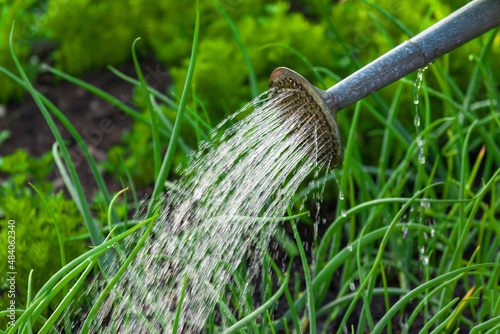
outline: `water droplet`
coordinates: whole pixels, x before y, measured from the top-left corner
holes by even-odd
[[[418,160],[420,164],[425,164],[425,158],[423,148],[423,140],[419,134],[419,128],[421,123],[421,119],[419,115],[418,107],[419,101],[419,97],[418,93],[422,83],[423,77],[423,73],[427,68],[428,66],[420,69],[417,74],[417,78],[414,83],[414,89],[413,93],[414,97],[413,103],[414,101],[415,110],[414,123],[417,135],[417,143],[419,148]]]
[[[433,228],[431,231],[431,237],[435,237],[435,231]]]
[[[428,233],[424,232],[424,238],[427,240],[429,236],[428,237]]]
[[[426,159],[424,155],[419,153],[418,158],[419,163],[423,165],[424,163],[425,165]]]
[[[342,217],[346,217],[347,216],[346,211],[345,209],[342,209],[341,212]]]
[[[351,282],[349,288],[350,286],[350,290],[353,291],[356,289],[355,283],[353,282]]]
[[[339,194],[339,198],[340,200],[344,200],[344,194],[342,190],[340,190]]]
[[[350,253],[351,252],[353,251],[353,247],[351,243],[349,242],[347,247]]]
[[[423,254],[425,253],[425,247],[423,247],[420,249],[420,253]]]
[[[429,257],[427,256],[423,256],[422,262],[424,266],[427,266],[429,262]]]
[[[407,238],[409,230],[407,227],[403,227],[402,232],[402,236],[404,241]]]

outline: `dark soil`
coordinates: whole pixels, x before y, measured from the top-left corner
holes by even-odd
[[[73,125],[85,141],[90,152],[98,164],[107,158],[107,150],[112,146],[119,143],[124,133],[129,130],[133,122],[131,118],[104,100],[82,88],[66,81],[60,80],[50,73],[41,73],[33,83],[35,88],[56,105],[64,114]],[[12,153],[19,149],[26,151],[30,156],[40,156],[47,152],[51,151],[55,138],[36,104],[28,92],[21,101],[13,101],[6,105],[6,115],[0,118],[0,129],[8,129],[12,135],[0,147],[0,156],[4,156]],[[107,69],[92,71],[83,76],[82,80],[103,90],[117,98],[124,103],[129,104],[133,95],[133,85],[119,78]],[[88,200],[92,197],[97,188],[91,171],[83,155],[76,142],[62,124],[54,116],[53,118],[63,138],[69,143],[68,147]],[[171,81],[166,75],[165,67],[151,57],[140,60],[144,76],[150,85],[163,92]],[[53,170],[48,177],[53,181],[56,191],[65,187],[58,171]],[[122,187],[111,175],[105,175],[105,180],[111,192],[118,191]],[[133,63],[129,62],[117,68],[122,72],[133,77],[137,77]],[[6,177],[0,173],[0,182]]]

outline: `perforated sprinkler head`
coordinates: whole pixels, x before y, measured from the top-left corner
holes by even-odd
[[[283,67],[279,67],[272,72],[269,82],[269,88],[282,89],[291,89],[296,90],[292,96],[295,106],[289,108],[292,113],[298,113],[297,116],[304,120],[312,120],[309,122],[303,122],[300,126],[311,126],[311,136],[311,140],[317,140],[316,146],[319,147],[320,156],[316,157],[318,164],[330,169],[334,169],[341,164],[343,157],[343,149],[340,135],[336,119],[336,113],[328,107],[327,103],[324,97],[326,93],[312,85],[302,76],[293,70]]]

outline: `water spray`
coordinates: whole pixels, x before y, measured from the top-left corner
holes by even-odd
[[[302,102],[295,110],[304,119],[314,119],[319,126],[322,149],[321,160],[317,162],[329,169],[337,168],[342,162],[343,156],[343,148],[337,122],[337,113],[348,106],[411,73],[430,64],[440,57],[471,40],[500,25],[500,0],[474,0],[424,31],[393,49],[325,91],[314,86],[298,73],[285,67],[280,67],[274,70],[270,77],[269,88],[287,88],[296,90],[297,97],[296,101]]]

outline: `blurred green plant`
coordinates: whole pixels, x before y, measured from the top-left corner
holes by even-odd
[[[339,123],[346,136],[343,165],[337,171],[346,198],[336,201],[339,191],[330,173],[308,185],[310,189],[326,187],[327,225],[314,235],[315,261],[302,263],[311,278],[305,289],[297,278],[292,292],[285,283],[280,290],[287,298],[287,314],[269,312],[268,319],[260,318],[258,331],[253,321],[257,307],[240,286],[250,280],[246,265],[236,270],[220,305],[232,305],[238,314],[222,314],[223,322],[240,327],[253,325],[255,332],[265,332],[293,324],[296,329],[314,328],[312,318],[326,319],[323,332],[353,327],[359,332],[399,332],[401,324],[405,333],[417,329],[454,332],[459,327],[473,331],[496,330],[500,324],[498,296],[500,233],[497,222],[500,163],[498,88],[495,84],[495,64],[487,60],[498,55],[498,36],[489,32],[478,41],[470,43],[430,66],[420,91],[422,124],[419,134],[398,125],[400,120],[414,117],[411,98],[414,82],[406,78],[381,93],[357,103],[353,112],[346,110],[339,114]],[[252,93],[248,86],[251,68],[260,77],[259,88],[264,89],[268,77],[267,66],[285,65],[301,71],[318,86],[329,85],[408,37],[407,31],[417,32],[453,9],[431,1],[415,4],[380,1],[380,7],[366,1],[324,4],[322,0],[315,0],[316,7],[300,7],[304,14],[291,13],[287,4],[266,5],[248,14],[222,4],[230,20],[218,15],[214,5],[203,1],[204,16],[196,71],[193,81],[191,111],[187,107],[181,137],[171,136],[172,130],[163,119],[160,128],[162,143],[172,140],[186,145],[200,142],[202,121],[214,124],[222,114],[219,108],[229,111],[248,100]],[[148,184],[153,177],[151,136],[146,104],[137,96],[134,100],[139,112],[118,103],[112,103],[138,121],[123,143],[109,151],[112,164],[124,169],[119,176]],[[179,27],[178,49],[165,51],[164,59],[170,59],[177,89],[185,78],[186,70],[176,67],[186,63]],[[10,173],[40,173],[39,178],[45,178],[44,164],[30,169],[30,157],[18,152],[3,168]],[[175,89],[170,99],[148,87],[149,94],[166,104],[153,109],[171,121],[176,118]],[[313,209],[319,200],[301,190],[290,204],[293,211],[300,211],[300,200]],[[64,277],[73,267],[68,265],[36,295],[47,292],[57,281],[68,286],[72,276]],[[111,241],[89,250],[77,265],[80,272],[88,265],[83,258],[94,261],[97,252],[105,252]],[[191,4],[177,8],[174,4],[162,3],[164,10],[176,10],[173,20],[187,20]],[[163,29],[164,13],[155,13],[154,3],[146,2],[158,21],[150,29]],[[270,267],[284,283],[282,271],[267,254],[263,266]],[[222,331],[211,315],[206,332],[213,333]],[[422,164],[417,157],[419,142],[423,142],[426,160]],[[200,100],[206,100],[213,117],[200,117],[204,105]],[[315,300],[316,307],[302,313],[308,297]],[[272,286],[277,280],[264,273],[263,286]],[[5,184],[22,184],[28,179],[20,175]],[[356,29],[369,29],[370,34],[356,37]],[[168,46],[160,42],[154,46],[158,54]],[[450,64],[454,57],[462,73],[457,73]],[[307,20],[306,16],[323,17],[324,22]],[[81,56],[96,56],[81,46]],[[19,320],[24,325],[30,314],[27,310]],[[243,308],[237,303],[247,297],[249,305]],[[375,298],[384,298],[385,308],[378,303]],[[298,245],[301,257],[307,260],[304,250]],[[276,302],[269,295],[264,305]],[[32,311],[40,302],[35,295]],[[454,290],[463,299],[458,305]],[[115,227],[127,225],[117,219]],[[22,206],[16,212],[31,212]],[[300,222],[312,223],[306,215]],[[165,184],[158,182],[155,187],[161,190]],[[469,58],[467,48],[475,52]],[[77,239],[89,239],[86,233]],[[65,208],[64,213],[76,211]]]
[[[18,21],[19,30],[14,39],[18,48],[18,56],[23,62],[27,62],[32,41],[37,29],[37,13],[33,10],[32,5],[37,1],[33,0],[18,0],[20,1],[3,2],[0,6],[0,66],[10,70],[16,69],[9,52],[9,34],[13,20]],[[12,98],[20,98],[24,90],[2,74],[0,78],[0,103],[3,103]],[[34,69],[28,68],[29,72],[32,73]]]
[[[16,280],[16,300],[18,308],[23,308],[27,300],[28,275],[33,268],[32,288],[36,291],[61,267],[61,260],[57,234],[52,217],[41,199],[27,183],[29,181],[36,185],[44,196],[48,206],[52,211],[63,239],[77,234],[82,229],[82,219],[74,202],[65,198],[62,192],[53,193],[53,184],[45,180],[52,168],[54,162],[51,152],[38,159],[31,157],[23,150],[18,150],[11,155],[0,157],[0,171],[11,176],[0,184],[0,240],[7,240],[7,221],[15,220],[16,246],[16,260],[15,264],[17,273]],[[70,260],[83,253],[84,248],[80,242],[64,243],[66,259]],[[0,294],[7,290],[7,261],[1,261],[0,266]],[[9,299],[3,297],[0,301],[0,309],[7,309]],[[7,247],[1,247],[0,252],[0,258],[7,259]],[[0,328],[5,328],[5,317],[1,317]]]

